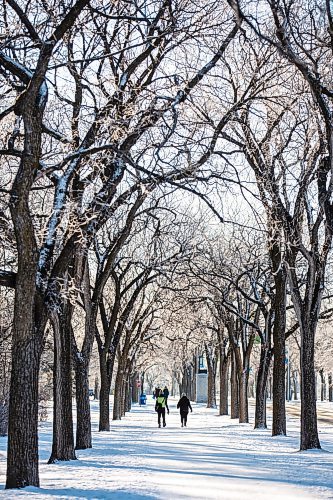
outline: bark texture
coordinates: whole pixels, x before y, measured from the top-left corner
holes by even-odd
[[[215,351],[211,352],[211,349],[205,348],[207,364],[208,382],[207,406],[207,408],[216,408],[216,360]]]
[[[231,359],[231,410],[230,415],[232,420],[233,419],[239,418],[239,392],[238,375],[236,366],[235,355],[233,351],[232,350]]]
[[[230,350],[227,354],[225,348],[222,344],[220,347],[220,398],[219,415],[228,415],[228,376],[230,357]]]
[[[317,448],[321,449],[318,433],[316,403],[316,382],[314,366],[314,339],[315,333],[311,327],[303,324],[301,328],[301,438],[300,449],[304,450]]]
[[[12,364],[11,385],[16,388],[10,392],[10,406],[8,434],[7,477],[6,488],[22,488],[30,485],[39,487],[38,444],[38,378],[41,350],[40,341],[36,338],[25,342],[15,342],[12,352],[15,363]]]
[[[281,257],[278,249],[272,250],[273,270],[276,269],[275,279],[275,292],[274,303],[275,317],[273,329],[274,356],[273,369],[273,408],[272,431],[272,436],[286,435],[286,420],[285,397],[285,391],[286,387],[285,380],[285,359],[286,355],[285,348],[286,307],[286,273],[284,267],[281,267]]]
[[[254,428],[263,429],[267,429],[266,414],[266,408],[267,386],[268,375],[272,356],[272,350],[267,346],[262,344],[261,347],[260,360],[258,372],[257,376],[256,397],[255,420],[255,424]]]
[[[110,392],[112,372],[113,367],[112,363],[110,359],[106,359],[104,352],[100,353],[100,375],[101,379],[100,396],[100,400],[99,427],[99,431],[110,431]]]
[[[48,463],[50,464],[59,461],[67,461],[76,459],[74,444],[74,439],[72,409],[72,364],[71,335],[70,331],[71,327],[71,315],[69,311],[72,307],[67,304],[64,309],[65,309],[61,315],[53,315],[52,319],[54,330],[54,382],[53,401],[54,405],[53,436],[52,451]]]
[[[83,359],[78,365],[75,370],[76,388],[77,421],[76,436],[76,444],[75,449],[86,449],[92,447],[91,422],[89,391],[89,382],[88,367],[86,362]]]

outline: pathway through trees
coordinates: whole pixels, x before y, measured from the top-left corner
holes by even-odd
[[[77,452],[80,460],[47,465],[51,444],[52,422],[43,423],[40,432],[41,462],[40,466],[41,488],[29,487],[23,490],[4,491],[5,475],[5,438],[1,438],[0,485],[0,498],[73,499],[120,499],[169,498],[218,499],[229,500],[246,498],[250,500],[279,499],[283,500],[333,498],[333,481],[332,477],[333,453],[333,426],[319,420],[319,428],[323,448],[329,451],[317,450],[298,453],[299,428],[295,418],[288,420],[288,436],[271,438],[269,429],[265,431],[253,430],[253,411],[250,407],[250,424],[240,424],[227,416],[219,417],[216,410],[206,409],[204,405],[193,405],[193,413],[189,415],[188,428],[181,428],[175,400],[170,399],[170,414],[167,418],[167,428],[158,429],[152,399],[149,395],[147,406],[134,406],[124,419],[112,423],[110,432],[98,433],[98,402],[92,402],[93,433],[93,448]]]

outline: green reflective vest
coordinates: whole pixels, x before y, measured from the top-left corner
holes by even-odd
[[[165,399],[163,395],[162,396],[158,396],[157,401],[158,408],[159,407],[165,408],[166,404],[165,403]]]

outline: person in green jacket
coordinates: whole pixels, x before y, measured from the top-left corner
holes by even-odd
[[[159,395],[157,397],[155,406],[155,410],[158,414],[158,427],[161,427],[161,417],[162,415],[163,427],[166,427],[165,414],[166,409],[168,414],[169,414],[169,410],[166,399],[163,393],[163,391],[160,391]]]

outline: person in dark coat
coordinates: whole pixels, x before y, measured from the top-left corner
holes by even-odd
[[[185,426],[186,427],[187,422],[187,418],[189,410],[190,409],[192,413],[192,408],[190,402],[185,393],[182,393],[182,395],[180,399],[177,404],[177,408],[180,409],[181,423],[181,427]]]
[[[161,389],[159,387],[155,387],[154,391],[153,392],[153,399],[155,399],[159,396]]]
[[[163,390],[163,394],[166,401],[166,404],[168,399],[169,393],[169,391],[166,385]]]

